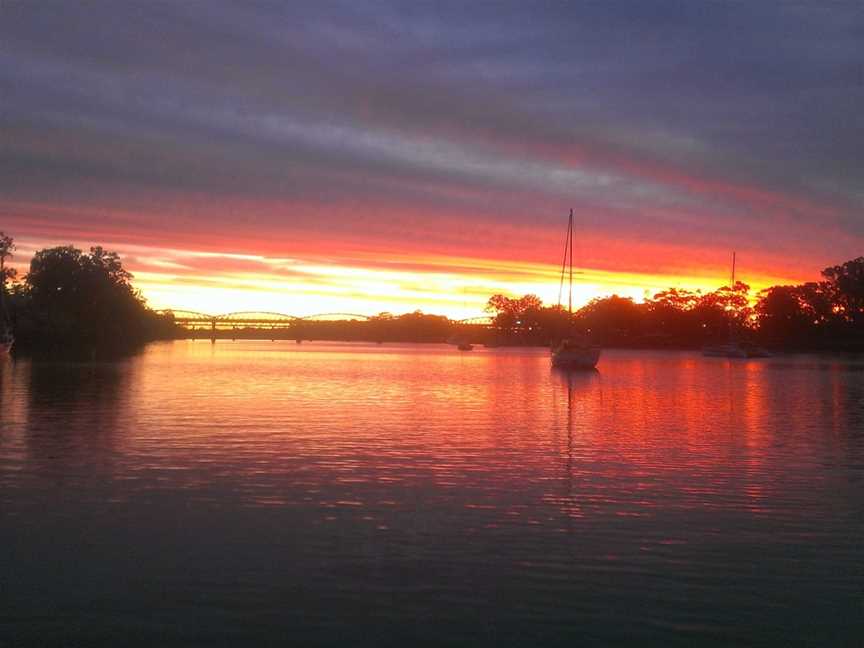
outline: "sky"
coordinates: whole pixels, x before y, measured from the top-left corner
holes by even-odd
[[[22,273],[33,251],[51,245],[102,246],[119,252],[151,306],[208,312],[271,311],[292,314],[405,312],[417,309],[461,318],[480,314],[489,295],[534,293],[555,304],[569,209],[576,219],[574,303],[613,293],[640,300],[666,287],[712,290],[728,281],[731,252],[737,251],[739,277],[754,288],[817,279],[822,268],[859,256],[864,246],[864,5],[858,2],[486,2],[133,2],[0,0],[0,229],[16,238]]]

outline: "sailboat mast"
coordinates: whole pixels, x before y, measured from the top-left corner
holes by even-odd
[[[568,313],[572,314],[572,287],[573,265],[573,210],[571,209],[569,214],[568,235],[569,257],[569,278],[568,301]]]
[[[734,292],[735,282],[736,257],[736,252],[733,250],[732,259],[732,267],[731,282],[730,287]]]
[[[732,311],[728,310],[732,308],[730,301],[730,305],[727,310],[727,318],[728,335],[730,342],[734,339],[735,335],[734,320],[734,316],[730,316]],[[730,295],[734,295],[735,285],[736,255],[737,252],[733,251],[732,256],[732,267],[730,289]]]
[[[558,299],[557,305],[560,309],[562,305],[563,289],[563,285],[567,264],[569,245],[569,229],[568,231],[568,235],[565,239],[565,247],[562,262],[562,266],[560,276]]]

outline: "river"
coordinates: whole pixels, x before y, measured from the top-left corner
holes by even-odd
[[[464,353],[437,345],[177,341],[150,345],[136,356],[116,362],[52,363],[6,358],[0,367],[0,645],[245,645],[347,646],[460,645],[565,646],[634,643],[664,645],[860,645],[864,625],[864,359],[799,355],[747,361],[703,358],[691,352],[605,351],[595,373],[566,374],[550,369],[548,352],[537,349],[481,349]]]

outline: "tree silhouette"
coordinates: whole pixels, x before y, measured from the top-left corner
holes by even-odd
[[[16,302],[18,329],[15,334],[23,344],[35,347],[98,348],[126,349],[147,340],[168,335],[172,328],[168,318],[160,317],[146,307],[144,300],[131,284],[132,276],[122,265],[119,255],[96,246],[87,254],[72,246],[61,246],[38,251],[34,256],[24,282],[24,288]]]
[[[588,332],[592,333],[599,343],[606,345],[627,345],[635,343],[644,333],[645,314],[648,308],[643,304],[637,304],[630,298],[624,298],[617,295],[613,295],[609,297],[594,299],[578,311],[577,316]]]
[[[5,266],[7,259],[11,258],[16,248],[13,238],[0,231],[0,289],[5,290],[7,281],[14,280],[16,276],[16,269]]]
[[[859,257],[840,265],[827,268],[821,272],[827,281],[827,289],[831,296],[835,307],[834,311],[836,316],[859,330],[864,324],[864,257]]]

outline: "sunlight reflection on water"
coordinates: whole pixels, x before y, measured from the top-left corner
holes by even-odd
[[[802,356],[753,361],[708,360],[692,353],[606,351],[596,372],[571,374],[553,371],[543,350],[498,349],[461,353],[445,346],[178,342],[152,345],[137,357],[113,363],[34,363],[24,360],[0,364],[0,541],[12,550],[0,559],[5,605],[0,620],[21,641],[111,641],[134,631],[142,644],[296,640],[309,643],[393,643],[439,640],[443,643],[559,643],[640,640],[729,644],[775,641],[825,644],[861,637],[864,510],[864,371],[859,360]]]

